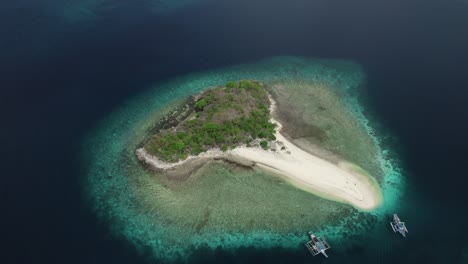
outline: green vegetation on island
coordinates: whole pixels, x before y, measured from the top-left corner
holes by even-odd
[[[275,140],[275,124],[271,123],[269,109],[270,101],[262,83],[257,81],[243,80],[239,82],[228,82],[225,86],[207,90],[200,95],[194,105],[193,111],[186,120],[181,122],[176,126],[170,129],[163,130],[147,138],[144,143],[144,148],[151,154],[164,161],[173,162],[185,159],[190,155],[197,155],[212,148],[218,148],[224,151],[245,144],[249,146],[254,139],[262,139],[260,143],[262,148],[267,149],[268,141]]]

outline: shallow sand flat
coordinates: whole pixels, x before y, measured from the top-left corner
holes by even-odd
[[[255,147],[239,147],[224,153],[218,150],[211,150],[196,157],[192,156],[185,160],[175,163],[165,163],[150,155],[143,149],[138,149],[137,154],[139,158],[157,169],[170,169],[185,164],[188,160],[197,159],[224,157],[234,156],[254,162],[258,166],[282,175],[290,183],[299,188],[324,198],[347,203],[357,208],[364,210],[370,210],[379,206],[382,201],[382,193],[376,181],[363,170],[357,166],[346,162],[342,162],[335,164],[320,158],[302,150],[289,141],[279,132],[281,128],[281,124],[273,120],[271,120],[279,125],[276,134],[277,141],[282,142],[286,150],[273,151],[265,150]]]
[[[166,163],[149,154],[142,148],[138,149],[136,153],[139,159],[157,169],[165,170],[174,168],[186,164],[188,160],[226,157],[226,159],[244,159],[253,162],[258,166],[283,176],[285,180],[296,187],[327,199],[347,203],[357,208],[364,210],[371,210],[379,206],[382,201],[382,192],[376,180],[365,171],[358,166],[345,161],[335,164],[318,157],[301,149],[288,140],[280,133],[282,124],[272,118],[270,121],[277,124],[275,136],[277,141],[282,143],[285,149],[276,151],[264,150],[258,147],[248,147],[242,146],[229,151],[223,152],[217,149],[210,150],[197,156],[190,156],[185,160],[174,163]],[[277,105],[274,99],[269,95],[271,103],[270,110],[272,114],[276,111]]]
[[[339,164],[334,164],[319,158],[304,151],[294,145],[277,132],[276,134],[277,140],[282,142],[287,149],[279,152],[268,151],[258,148],[252,148],[242,147],[234,149],[229,153],[255,162],[259,166],[285,176],[286,180],[298,188],[308,191],[325,198],[342,202],[348,203],[357,208],[365,210],[370,210],[379,206],[382,200],[382,194],[380,189],[374,179],[360,172],[357,166],[343,162]]]

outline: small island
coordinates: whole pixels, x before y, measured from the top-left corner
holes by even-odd
[[[319,157],[304,150],[294,144],[280,133],[282,125],[272,117],[276,107],[276,103],[260,81],[248,80],[242,80],[238,82],[229,82],[224,86],[209,89],[194,97],[191,108],[185,112],[184,118],[173,126],[149,135],[143,143],[143,147],[136,150],[137,158],[157,170],[172,170],[190,165],[190,160],[221,159],[244,166],[256,167],[270,172],[281,177],[290,184],[298,188],[330,200],[348,203],[360,209],[370,210],[380,205],[382,198],[380,189],[374,178],[357,165],[343,160],[332,162]],[[190,168],[183,168],[185,172],[190,172]]]
[[[404,186],[404,178],[382,135],[374,130],[375,121],[368,119],[365,106],[359,99],[365,86],[366,74],[361,66],[352,62],[294,57],[275,57],[258,62],[190,74],[162,82],[129,100],[97,125],[95,129],[85,138],[82,158],[86,180],[82,181],[89,204],[103,222],[107,222],[116,236],[127,240],[139,250],[155,256],[159,262],[189,262],[190,257],[221,248],[234,251],[243,248],[275,249],[303,247],[305,230],[320,230],[320,234],[346,244],[349,237],[373,231],[373,226],[398,207]]]
[[[144,143],[144,149],[150,154],[162,161],[174,163],[186,159],[190,156],[196,156],[203,152],[216,149],[226,151],[242,145],[251,146],[255,140],[260,139],[259,144],[266,150],[269,141],[275,140],[275,124],[270,122],[270,101],[269,96],[261,83],[257,81],[243,80],[239,82],[229,82],[223,87],[210,89],[197,96],[194,105],[193,110],[186,119],[170,129],[163,130],[149,137]]]

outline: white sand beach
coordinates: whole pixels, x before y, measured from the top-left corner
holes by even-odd
[[[289,141],[280,133],[281,129],[281,124],[275,120],[270,120],[278,125],[276,132],[276,141],[274,144],[278,143],[285,148],[278,147],[276,151],[268,150],[264,150],[259,147],[248,147],[242,146],[229,151],[223,152],[219,150],[210,150],[196,157],[192,156],[185,160],[177,163],[165,163],[150,155],[143,149],[137,149],[137,157],[154,167],[163,170],[170,169],[184,164],[187,160],[220,157],[224,157],[228,158],[234,156],[254,162],[258,166],[281,176],[288,182],[296,187],[327,199],[350,204],[356,208],[363,210],[371,210],[379,206],[382,201],[382,194],[377,182],[360,167],[344,161],[337,164],[332,163],[304,151]],[[272,102],[270,112],[275,112],[275,102],[270,98]]]
[[[278,141],[284,143],[285,150],[276,152],[270,151],[266,151],[260,148],[252,148],[242,147],[234,149],[230,153],[254,162],[259,166],[263,168],[284,176],[285,180],[299,188],[325,198],[346,203],[363,210],[370,210],[378,207],[382,200],[382,196],[381,191],[376,181],[365,173],[362,169],[352,164],[344,162],[337,164],[332,163],[317,157],[302,150],[287,140],[277,131],[276,136]]]

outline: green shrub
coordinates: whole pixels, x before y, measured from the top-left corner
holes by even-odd
[[[197,102],[195,105],[198,110],[203,110],[206,105],[208,104],[206,100],[203,98],[198,101]]]
[[[239,113],[244,113],[244,108],[239,104],[235,104],[234,107]]]
[[[240,88],[245,89],[247,89],[249,85],[250,81],[246,80],[242,80],[241,82],[240,80]]]
[[[260,89],[260,84],[258,82],[247,80],[244,80],[240,81],[240,88],[248,90],[252,90],[257,91]]]
[[[184,132],[178,132],[177,134],[177,138],[181,139],[182,140],[187,137],[187,134]]]
[[[224,151],[231,149],[243,143],[250,147],[253,139],[261,138],[260,146],[267,151],[268,147],[268,141],[275,140],[275,125],[269,122],[270,118],[268,108],[268,104],[264,101],[265,94],[259,82],[244,80],[239,83],[231,82],[227,83],[224,92],[220,92],[219,88],[209,90],[196,102],[194,106],[196,110],[195,119],[187,120],[180,124],[182,131],[176,132],[166,131],[151,138],[145,144],[145,148],[152,154],[163,160],[170,162],[175,162],[180,159],[184,159],[191,155],[197,155],[211,148],[219,148]],[[243,105],[247,102],[244,97],[251,96],[256,99],[254,104],[250,104],[248,108]],[[223,120],[232,110],[236,110],[235,118],[228,120]],[[239,86],[247,91],[239,93]],[[228,89],[236,89],[232,93]],[[207,118],[200,119],[201,115]],[[212,119],[215,115],[216,119]]]
[[[259,131],[257,135],[259,138],[265,138],[266,136],[265,132],[263,131]]]
[[[227,83],[226,84],[225,86],[230,89],[233,88],[237,87],[237,83],[233,81],[231,81]]]

